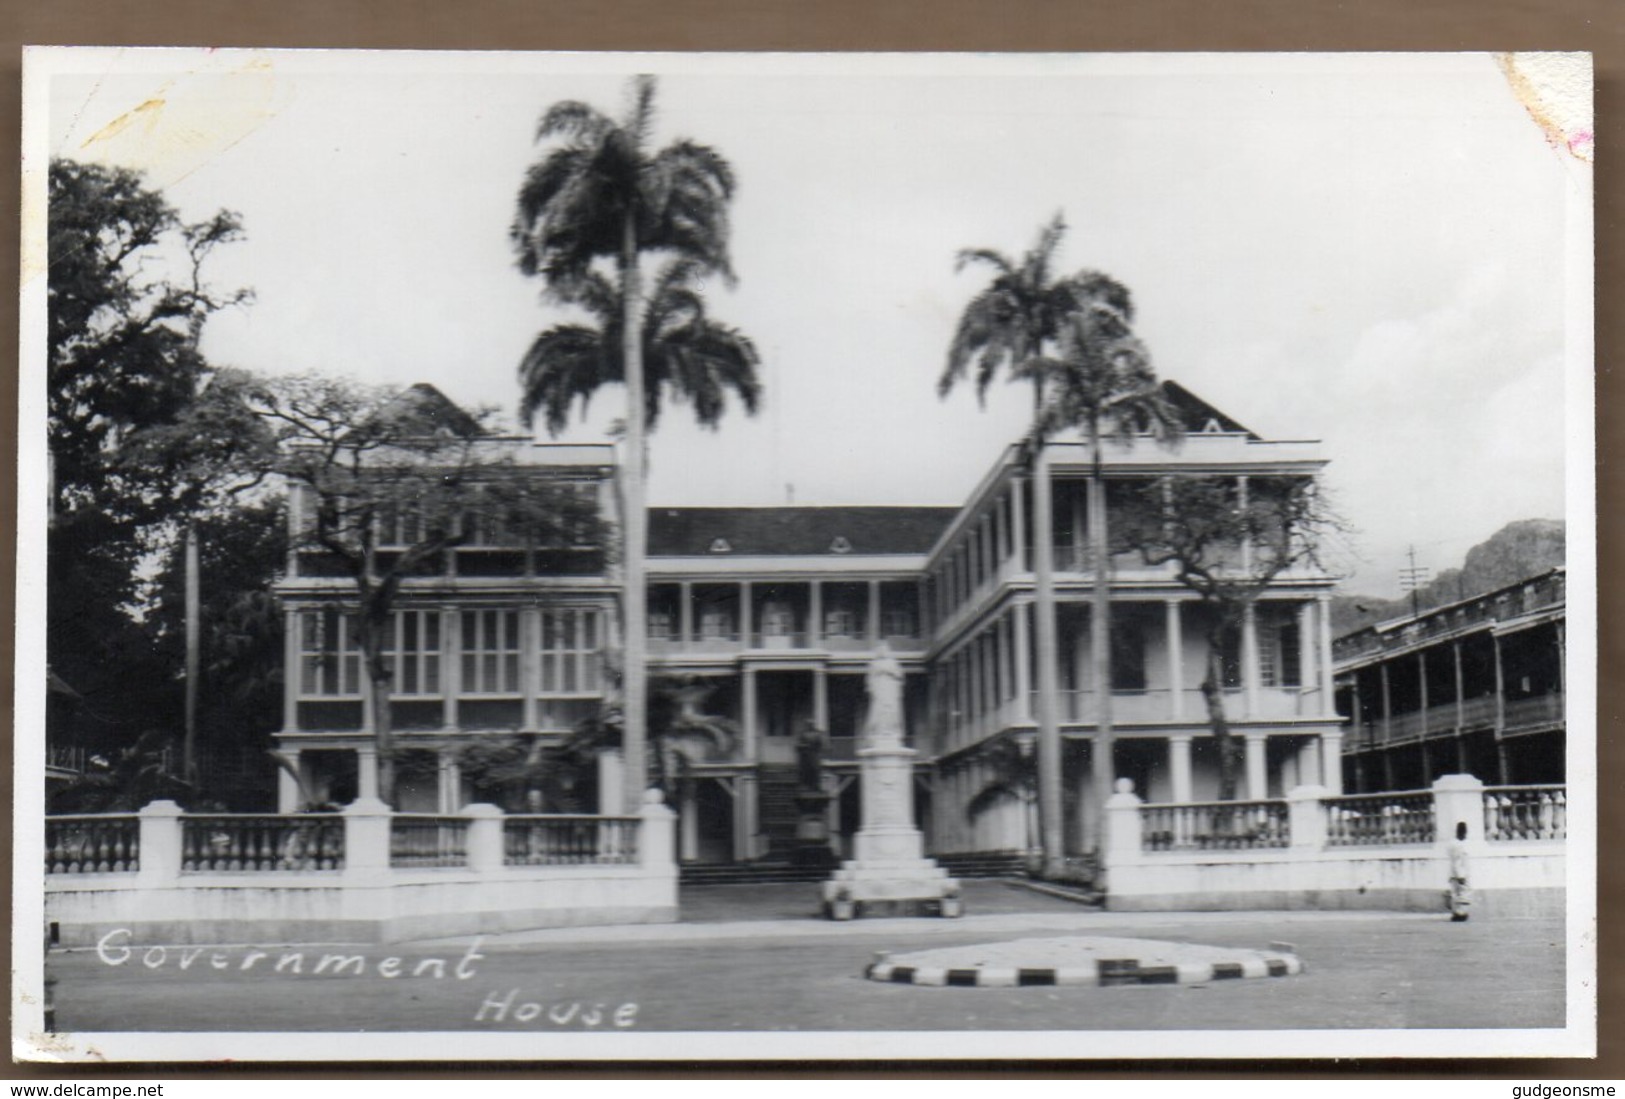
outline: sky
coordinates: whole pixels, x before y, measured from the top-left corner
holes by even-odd
[[[462,403],[517,408],[516,363],[538,331],[571,318],[517,270],[507,232],[541,112],[563,98],[622,113],[628,73],[659,74],[655,145],[683,136],[718,148],[740,178],[731,223],[737,285],[706,288],[712,316],[745,330],[761,349],[765,405],[753,420],[735,407],[713,434],[671,408],[651,443],[653,504],[959,504],[1026,422],[1030,392],[998,383],[983,408],[968,387],[939,400],[934,388],[959,311],[986,282],[986,269],[955,270],[958,250],[982,246],[1019,256],[1058,210],[1071,227],[1059,253],[1063,269],[1101,269],[1130,286],[1155,367],[1266,438],[1323,440],[1328,483],[1355,533],[1350,590],[1392,596],[1408,549],[1436,573],[1512,519],[1565,516],[1565,444],[1591,428],[1564,407],[1589,383],[1589,286],[1573,282],[1574,256],[1588,253],[1589,164],[1548,139],[1489,55],[1244,55],[935,57],[481,55],[100,50],[51,53],[44,101],[29,101],[28,149],[137,168],[191,221],[224,207],[241,213],[248,239],[220,251],[207,270],[215,287],[253,287],[255,304],[213,317],[203,338],[210,361],[267,372],[325,371],[396,384],[429,381]],[[564,441],[601,441],[619,410],[620,394],[606,390]]]

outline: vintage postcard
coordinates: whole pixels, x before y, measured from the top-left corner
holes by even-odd
[[[26,54],[20,416],[13,1054],[53,1061],[1100,1058],[1587,1056],[1596,1053],[1596,773],[1591,64],[1587,54],[1092,55],[492,54],[44,48]]]

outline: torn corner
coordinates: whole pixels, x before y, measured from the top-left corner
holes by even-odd
[[[1550,144],[1589,164],[1594,156],[1593,99],[1593,62],[1591,54],[1583,52],[1509,52],[1497,54],[1497,61],[1511,90],[1545,134]]]

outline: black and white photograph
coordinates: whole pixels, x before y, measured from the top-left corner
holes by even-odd
[[[14,1057],[57,1062],[1095,1059],[1595,1056],[1596,1048],[1596,619],[1591,58],[1583,53],[624,54],[97,48],[31,47],[24,56],[12,1008]]]

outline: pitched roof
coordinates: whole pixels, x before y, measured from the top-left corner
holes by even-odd
[[[926,554],[960,509],[951,507],[879,506],[785,506],[779,507],[649,508],[648,551],[650,557],[733,555]]]
[[[464,438],[472,438],[484,434],[479,421],[446,396],[434,385],[419,382],[402,391],[377,410],[373,417],[397,430],[420,430],[428,434],[445,433]]]
[[[1256,440],[1260,438],[1257,434],[1202,399],[1178,383],[1171,380],[1165,380],[1161,383],[1164,395],[1170,403],[1174,405],[1182,417],[1186,431],[1193,434],[1202,433],[1210,422],[1216,425],[1219,430],[1228,433],[1242,433]]]

